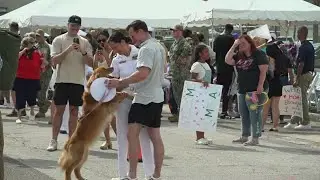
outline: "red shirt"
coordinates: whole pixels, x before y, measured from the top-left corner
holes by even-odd
[[[35,50],[32,54],[32,59],[29,59],[26,54],[26,53],[22,55],[19,59],[18,67],[16,75],[17,78],[30,79],[38,80],[40,79],[42,60],[43,56],[41,52],[37,50]]]

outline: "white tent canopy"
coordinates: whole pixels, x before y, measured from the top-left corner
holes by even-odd
[[[82,25],[85,27],[92,27],[97,28],[101,27],[108,28],[125,28],[128,24],[134,20],[139,19],[146,21],[147,25],[153,27],[172,27],[180,22],[181,17],[187,13],[185,12],[193,12],[194,9],[201,9],[199,1],[171,0],[154,1],[146,0],[117,0],[113,1],[107,0],[89,0],[91,1],[83,0],[37,0],[33,2],[0,17],[0,27],[7,27],[10,21],[17,21],[22,27],[33,26],[66,26],[68,18],[72,15],[79,15],[82,19]]]
[[[187,20],[188,23],[197,24],[211,24],[211,20],[213,19],[215,24],[234,23],[238,23],[242,24],[246,23],[259,24],[270,24],[268,25],[291,22],[294,23],[308,24],[312,24],[320,21],[320,8],[314,5],[303,0],[236,0],[207,0],[200,3],[206,4],[207,9],[203,9],[191,14]]]

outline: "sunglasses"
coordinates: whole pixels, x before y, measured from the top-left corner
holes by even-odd
[[[106,42],[106,39],[105,39],[96,40],[99,42],[97,43]]]

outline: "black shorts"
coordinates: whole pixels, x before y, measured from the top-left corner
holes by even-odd
[[[137,123],[147,127],[154,128],[159,128],[161,125],[161,116],[163,105],[163,103],[153,103],[153,102],[146,105],[137,103],[133,103],[129,112],[128,119],[128,124]]]
[[[82,106],[83,102],[82,97],[84,90],[84,86],[79,84],[67,83],[56,83],[55,85],[53,101],[54,101],[55,105],[66,105],[69,101],[69,105],[72,106]]]
[[[272,79],[269,82],[269,89],[268,96],[269,98],[274,97],[281,97],[282,95],[282,83],[279,77],[276,77]]]
[[[37,94],[40,89],[40,80],[16,78],[14,82],[14,86],[13,87],[15,91],[16,95],[16,108],[17,110],[24,109],[26,104],[26,103],[30,106],[35,106],[36,104]]]

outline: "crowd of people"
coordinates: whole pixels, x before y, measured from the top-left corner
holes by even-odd
[[[8,117],[17,117],[16,123],[23,123],[23,116],[26,116],[26,103],[30,109],[29,120],[44,118],[51,106],[51,117],[48,123],[52,125],[52,136],[47,150],[51,152],[58,149],[58,133],[68,133],[70,138],[75,129],[83,101],[81,97],[85,89],[86,81],[97,67],[113,67],[112,77],[106,85],[110,88],[116,88],[129,94],[128,98],[121,103],[111,125],[107,125],[104,133],[106,141],[99,147],[103,150],[112,149],[112,144],[110,138],[110,126],[114,131],[117,137],[118,151],[118,177],[113,179],[126,180],[137,179],[137,164],[139,160],[137,151],[141,146],[145,175],[148,180],[155,180],[160,179],[164,153],[164,146],[160,133],[162,108],[167,98],[173,116],[168,118],[170,122],[177,122],[179,118],[179,111],[184,83],[187,80],[202,83],[205,87],[218,84],[223,86],[221,98],[222,105],[221,120],[229,117],[242,118],[242,136],[232,142],[248,145],[257,145],[264,129],[264,125],[270,112],[274,127],[269,130],[277,133],[279,124],[285,122],[279,112],[279,101],[282,94],[282,87],[289,84],[300,87],[302,94],[303,118],[292,117],[290,122],[283,128],[307,129],[311,128],[308,112],[307,93],[308,88],[313,78],[314,66],[314,48],[306,39],[309,31],[304,25],[298,29],[298,38],[301,43],[297,55],[292,55],[291,50],[283,46],[274,36],[270,39],[251,37],[245,33],[239,36],[233,34],[233,28],[232,24],[227,24],[223,33],[216,38],[212,48],[205,44],[204,34],[192,32],[179,24],[171,28],[175,40],[169,50],[161,43],[152,37],[152,33],[145,22],[137,20],[128,25],[126,29],[128,36],[122,32],[116,31],[110,35],[108,30],[92,31],[83,36],[78,34],[81,27],[81,17],[74,15],[68,19],[67,31],[54,38],[52,44],[45,36],[45,32],[41,28],[20,38],[18,23],[11,23],[9,30],[0,31],[0,38],[6,38],[10,41],[8,53],[0,55],[3,66],[0,72],[0,92],[2,104],[13,109]],[[213,143],[212,139],[207,139],[204,132],[197,131],[195,141],[199,145],[207,145]],[[262,101],[264,93],[268,95],[268,102],[263,106],[252,108],[254,96],[258,101]],[[35,106],[39,106],[39,113],[35,113]],[[128,152],[130,156],[128,165],[127,158]]]

